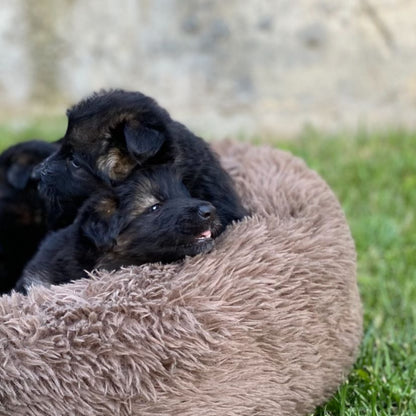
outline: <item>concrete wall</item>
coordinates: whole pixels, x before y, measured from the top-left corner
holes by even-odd
[[[66,107],[92,91],[105,87],[122,87],[139,90],[153,96],[177,118],[204,135],[221,137],[228,134],[297,134],[307,123],[326,130],[353,128],[360,124],[381,128],[397,125],[416,127],[416,0],[400,0],[199,0],[0,0],[0,119],[39,111],[64,113]]]

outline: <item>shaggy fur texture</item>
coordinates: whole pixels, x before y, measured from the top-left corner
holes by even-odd
[[[186,259],[182,264],[146,265],[125,269],[113,274],[102,271],[93,278],[51,288],[34,288],[27,297],[17,294],[0,299],[0,413],[7,415],[107,415],[254,416],[305,415],[327,399],[337,388],[355,360],[361,336],[362,314],[355,274],[356,257],[353,242],[344,215],[333,193],[318,175],[307,168],[302,161],[284,152],[242,144],[223,143],[217,146],[223,165],[231,174],[244,203],[254,215],[229,227],[217,240],[216,249],[209,253]]]

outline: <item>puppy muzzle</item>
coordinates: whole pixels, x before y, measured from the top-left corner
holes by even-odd
[[[31,179],[36,181],[40,180],[41,174],[41,172],[43,168],[43,163],[40,164],[35,166],[32,171],[31,175]]]
[[[41,180],[44,177],[52,173],[50,166],[49,167],[50,163],[51,156],[50,156],[42,162],[34,167],[31,174],[31,179],[37,181]]]

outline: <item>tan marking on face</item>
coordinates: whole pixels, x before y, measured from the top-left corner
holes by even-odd
[[[152,181],[148,178],[142,176],[139,181],[134,183],[134,188],[131,189],[131,201],[130,208],[131,206],[130,214],[132,218],[136,217],[140,215],[147,209],[161,201],[154,195],[157,191]]]
[[[112,249],[108,252],[103,253],[97,260],[96,269],[102,268],[107,269],[109,264],[117,263],[118,260],[120,260],[120,256],[122,256],[129,250],[131,245],[134,240],[134,236],[132,232],[125,231],[118,235],[116,239],[116,243]],[[126,267],[129,264],[125,264]]]
[[[117,209],[117,204],[115,200],[110,198],[107,198],[100,200],[97,204],[95,208],[96,212],[100,214],[100,215],[104,217],[108,217],[115,213]]]
[[[33,156],[25,154],[22,154],[18,156],[14,162],[14,164],[19,164],[23,166],[25,166],[29,165],[33,163]]]
[[[133,205],[132,216],[135,217],[140,215],[147,209],[156,204],[160,202],[157,198],[152,195],[148,194],[140,195],[138,195],[135,199]]]
[[[109,150],[106,154],[97,159],[97,169],[106,174],[110,179],[115,180],[121,180],[125,179],[134,167],[136,163],[134,161],[129,155],[124,155],[119,149],[114,147]]]
[[[114,247],[112,253],[108,253],[111,260],[116,260],[118,255],[125,253],[133,242],[133,236],[131,232],[122,232],[117,238],[117,243]]]

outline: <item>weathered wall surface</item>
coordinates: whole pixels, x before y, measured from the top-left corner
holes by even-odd
[[[40,106],[47,111],[63,112],[68,104],[75,102],[93,90],[111,87],[121,87],[140,90],[153,96],[177,118],[207,136],[223,136],[229,134],[296,133],[307,123],[323,129],[353,128],[361,124],[383,128],[394,125],[416,126],[416,1],[408,0],[297,0],[117,0],[0,0],[0,118],[9,117],[11,113],[29,111]]]

